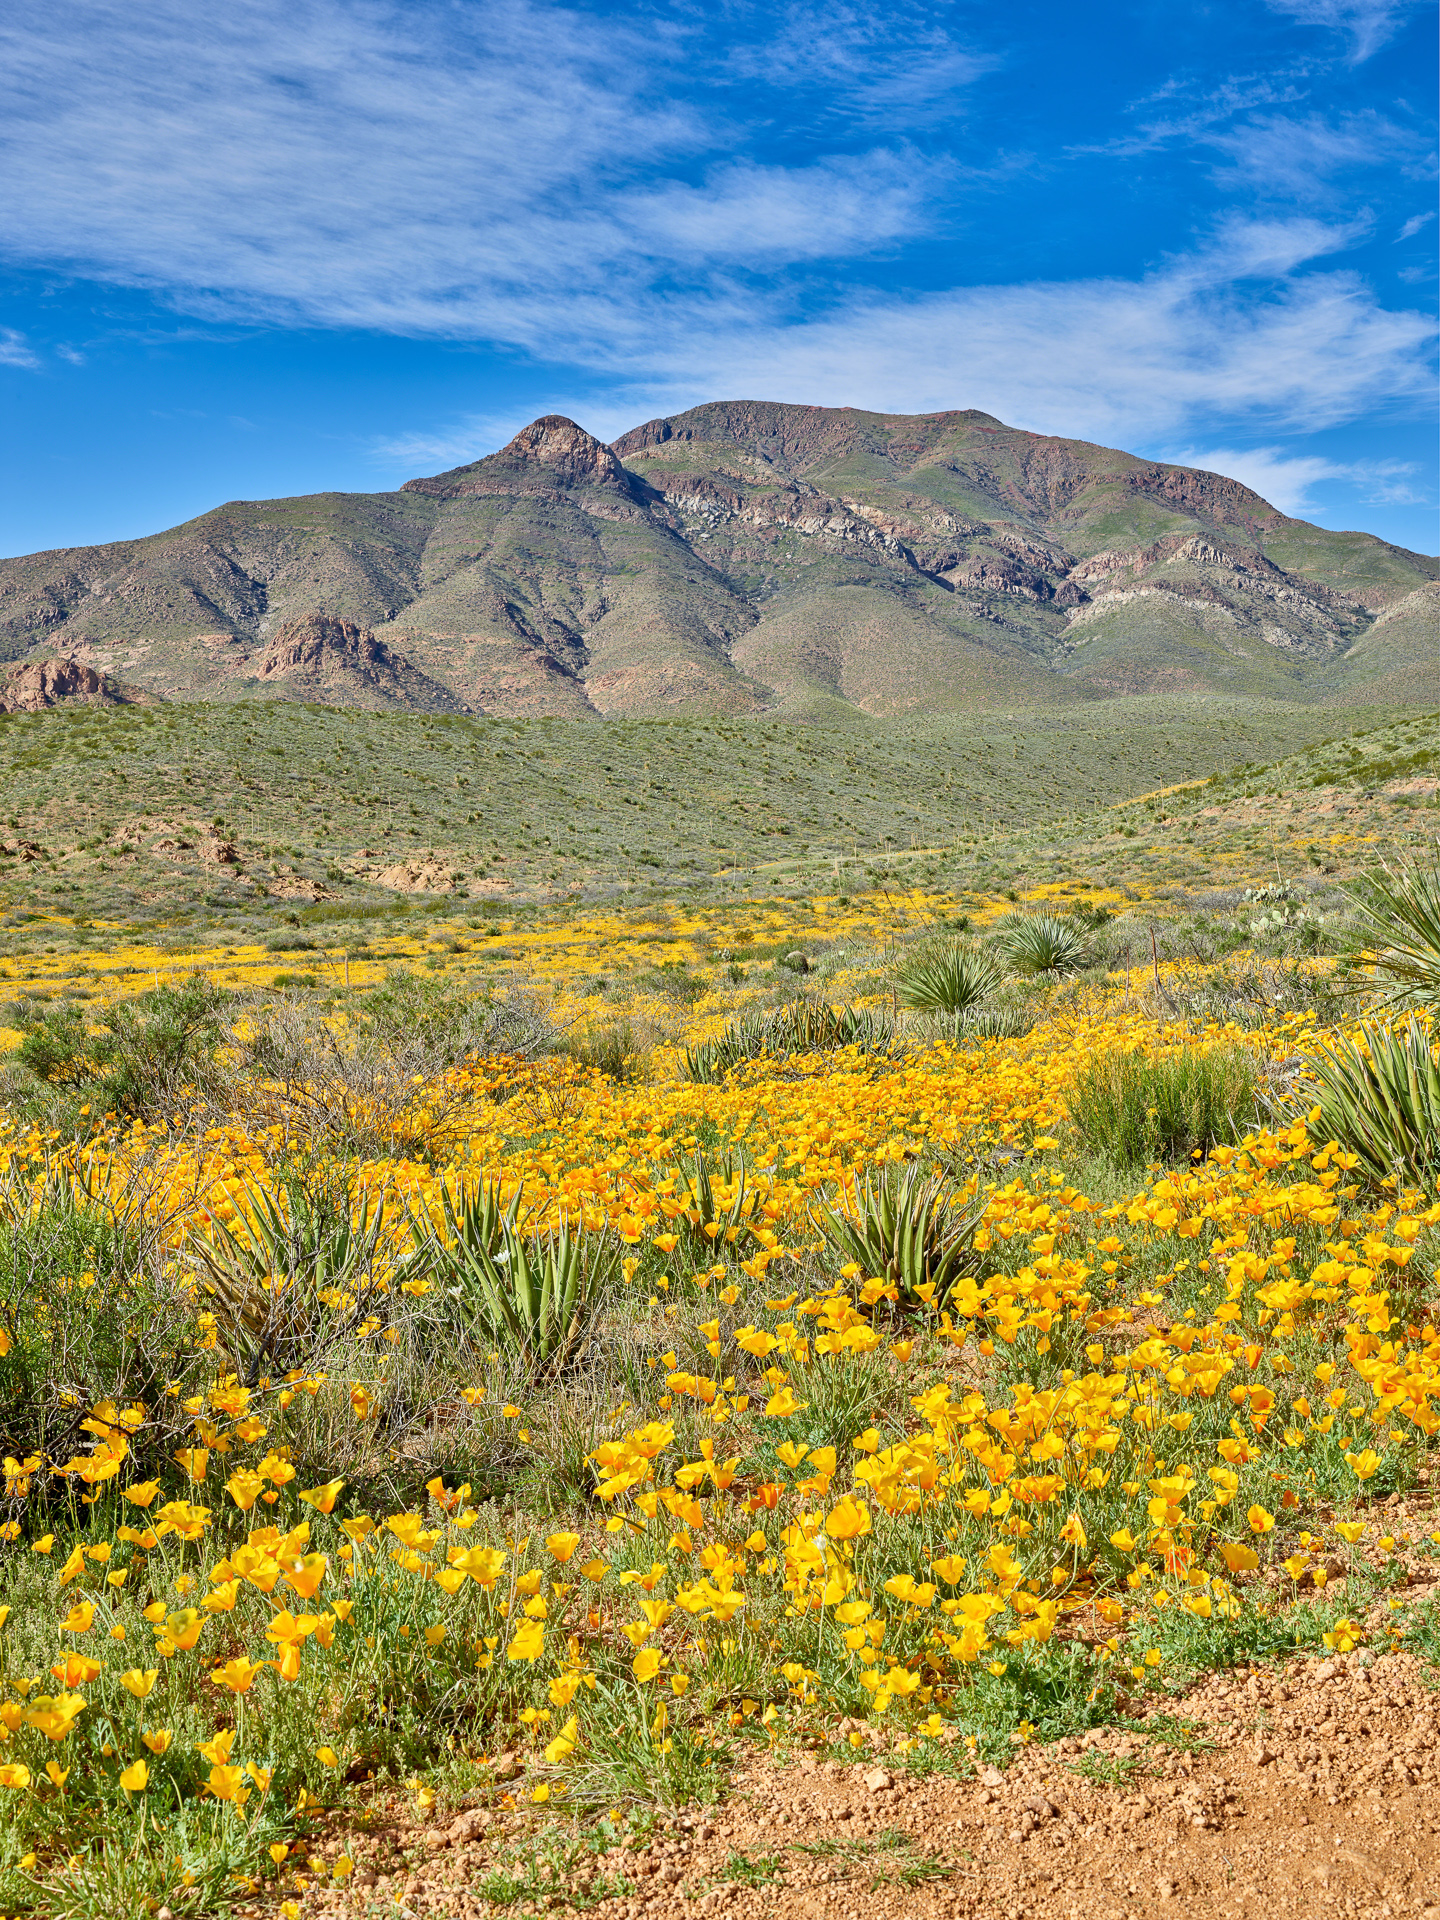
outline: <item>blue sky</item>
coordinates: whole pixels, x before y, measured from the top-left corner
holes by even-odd
[[[8,455],[0,483],[0,553],[154,532],[227,499],[389,486],[490,451],[541,411],[566,411],[603,436],[708,398],[749,397],[913,411],[978,406],[1014,424],[1234,473],[1290,512],[1435,551],[1435,9],[1409,0],[1213,0],[994,5],[668,0],[618,7],[519,0],[229,0],[50,0],[9,9],[0,30],[0,357]]]

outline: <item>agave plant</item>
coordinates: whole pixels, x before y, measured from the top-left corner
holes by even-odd
[[[984,1206],[961,1210],[945,1197],[946,1176],[926,1173],[913,1164],[902,1173],[890,1166],[877,1179],[856,1183],[853,1206],[840,1211],[821,1207],[817,1224],[832,1248],[848,1262],[857,1262],[867,1276],[881,1276],[897,1287],[901,1302],[916,1303],[922,1286],[934,1287],[933,1301],[942,1302],[959,1278],[979,1273],[982,1259],[972,1243]]]
[[[358,1324],[381,1296],[378,1255],[385,1226],[385,1205],[362,1198],[357,1212],[349,1194],[307,1188],[296,1181],[282,1198],[261,1188],[245,1187],[233,1225],[209,1215],[210,1237],[194,1233],[186,1244],[185,1257],[216,1304],[216,1316],[250,1378],[258,1375],[262,1362],[278,1371],[311,1364],[323,1344]]]
[[[442,1183],[440,1196],[442,1227],[438,1232],[428,1218],[411,1217],[412,1249],[403,1263],[437,1281],[448,1292],[455,1283],[456,1267],[467,1258],[499,1252],[506,1228],[517,1229],[522,1223],[521,1190],[517,1189],[508,1206],[503,1205],[499,1179],[480,1181],[474,1188],[453,1192],[448,1181]]]
[[[687,1079],[700,1084],[715,1084],[723,1080],[726,1074],[745,1061],[762,1057],[767,1050],[767,1024],[761,1016],[752,1014],[732,1023],[714,1040],[685,1050]]]
[[[1401,1025],[1367,1024],[1356,1037],[1343,1036],[1329,1041],[1308,1063],[1317,1083],[1310,1133],[1323,1141],[1336,1140],[1345,1151],[1356,1154],[1367,1175],[1379,1183],[1391,1178],[1432,1188],[1440,1178],[1440,1069],[1433,1039],[1421,1017],[1413,1014]]]
[[[1418,1009],[1440,1011],[1440,867],[1422,868],[1403,866],[1353,888],[1352,895],[1370,929],[1374,944],[1373,966],[1376,974],[1389,983],[1377,1004],[1397,1010]]]
[[[728,1157],[715,1168],[721,1184],[734,1190],[726,1201],[716,1192],[716,1183],[704,1152],[698,1152],[690,1166],[681,1165],[682,1187],[678,1187],[673,1201],[679,1208],[673,1223],[706,1246],[735,1243],[743,1233],[748,1233],[756,1197],[748,1189],[744,1165]]]
[[[520,1225],[518,1193],[502,1211],[497,1183],[491,1183],[457,1204],[442,1196],[448,1239],[436,1233],[420,1239],[416,1253],[431,1274],[437,1277],[472,1336],[515,1355],[535,1374],[559,1372],[575,1358],[589,1319],[615,1269],[618,1255],[607,1236],[574,1231],[565,1223],[547,1235],[527,1235]]]
[[[1008,916],[1001,931],[1001,946],[1016,970],[1024,974],[1063,978],[1079,973],[1091,964],[1091,949],[1085,934],[1075,923],[1050,914],[1018,915]]]
[[[903,960],[896,969],[897,997],[908,1008],[943,1012],[956,1017],[969,1015],[986,1001],[1001,983],[1003,972],[992,958],[972,947],[955,943],[922,951]]]

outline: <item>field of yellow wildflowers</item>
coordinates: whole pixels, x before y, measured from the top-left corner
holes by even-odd
[[[914,1765],[994,1762],[1019,1741],[1092,1725],[1211,1666],[1303,1645],[1433,1644],[1434,1625],[1389,1588],[1385,1499],[1426,1483],[1440,1417],[1436,1194],[1366,1182],[1354,1154],[1311,1131],[1300,1063],[1317,1038],[1315,1006],[1227,999],[1223,964],[1033,985],[1009,1032],[897,1019],[884,970],[922,919],[888,896],[704,930],[677,912],[634,964],[652,977],[654,1043],[608,1074],[579,1050],[473,1051],[404,1083],[325,1067],[365,1041],[342,1004],[314,1011],[310,1051],[286,1057],[232,1034],[227,1071],[206,1091],[146,1113],[77,1109],[72,1132],[16,1112],[0,1123],[0,1795],[0,1910],[49,1913],[200,1912],[269,1889],[293,1911],[351,1867],[307,1846],[309,1812],[386,1777],[453,1794],[477,1787],[561,1811],[715,1798],[745,1743],[861,1743],[874,1727]],[[1200,1153],[1127,1169],[1085,1141],[1069,1117],[1077,1075],[1097,1058],[1206,1056],[1244,1054],[1266,1099]],[[765,1046],[724,1073],[696,1079],[685,1054],[749,1005],[744,967],[676,1012],[663,975],[709,952],[813,942],[818,923],[841,956],[825,985],[876,1010],[867,1039],[818,1052]],[[593,971],[622,965],[613,927],[571,925],[564,964],[529,951],[511,992],[542,992],[559,1029],[594,1020]],[[925,1188],[940,1238],[846,1258],[880,1201]],[[516,1754],[519,1778],[493,1783],[499,1753]]]

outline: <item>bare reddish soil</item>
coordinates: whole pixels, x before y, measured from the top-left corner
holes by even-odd
[[[534,1828],[538,1809],[477,1810],[420,1821],[396,1807],[380,1809],[369,1833],[335,1831],[312,1851],[334,1859],[344,1845],[358,1865],[347,1885],[309,1891],[303,1910],[350,1917],[588,1911],[608,1920],[642,1916],[794,1916],[801,1920],[924,1920],[973,1915],[1008,1920],[1109,1920],[1122,1916],[1346,1914],[1440,1920],[1440,1757],[1436,1757],[1440,1678],[1412,1656],[1364,1654],[1213,1676],[1178,1704],[1194,1753],[1124,1726],[1021,1752],[1008,1771],[914,1777],[872,1752],[851,1763],[765,1760],[743,1773],[725,1807],[682,1814],[639,1843],[585,1856],[570,1873],[537,1884],[505,1908],[492,1907],[482,1888],[499,1861]]]

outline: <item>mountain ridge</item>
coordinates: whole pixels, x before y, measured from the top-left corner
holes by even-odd
[[[317,697],[332,703],[591,718],[614,714],[821,713],[836,702],[876,714],[1029,704],[1165,690],[1289,699],[1422,698],[1434,651],[1436,561],[1364,534],[1329,532],[1284,514],[1239,481],[1083,442],[1024,432],[973,409],[912,416],[737,400],[646,421],[608,445],[565,416],[543,415],[498,452],[388,492],[231,503],[145,539],[0,560],[0,663],[63,654],[168,698]],[[283,669],[271,656],[282,632],[312,622]],[[1381,644],[1370,639],[1383,614],[1410,605]]]

